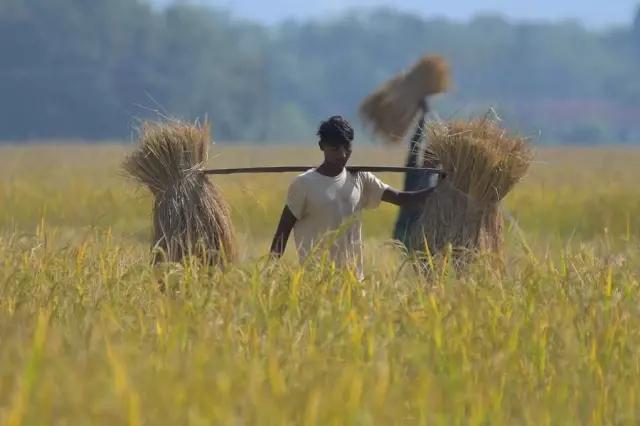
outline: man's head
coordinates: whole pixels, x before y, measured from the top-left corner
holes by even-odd
[[[351,155],[354,136],[354,130],[345,118],[339,116],[333,116],[320,124],[317,134],[320,138],[319,145],[320,149],[324,152],[325,158],[325,163],[333,165],[337,167],[344,167],[348,161]]]

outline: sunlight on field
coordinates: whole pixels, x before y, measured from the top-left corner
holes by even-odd
[[[637,424],[640,407],[638,278],[640,230],[639,150],[542,149],[526,180],[506,199],[510,221],[508,266],[502,275],[481,267],[462,278],[443,273],[430,287],[401,264],[401,256],[388,244],[397,209],[388,205],[365,215],[368,278],[363,284],[328,271],[298,270],[291,245],[284,265],[269,271],[257,260],[267,252],[292,174],[215,177],[230,205],[243,250],[243,262],[231,271],[211,277],[186,269],[169,272],[179,292],[160,293],[148,264],[151,198],[148,193],[117,174],[125,147],[66,146],[0,148],[0,281],[0,393],[2,424],[266,424],[315,425],[342,424]],[[321,156],[315,148],[212,147],[211,167],[270,165],[314,165]],[[370,149],[355,152],[353,164],[402,165],[404,150]],[[400,188],[401,175],[382,174],[384,180]]]

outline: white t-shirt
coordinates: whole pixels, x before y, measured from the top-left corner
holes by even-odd
[[[314,168],[297,176],[289,187],[287,201],[287,205],[293,214],[298,219],[293,230],[300,260],[304,260],[317,245],[332,238],[336,238],[329,247],[324,246],[317,249],[329,248],[330,260],[338,267],[348,267],[355,268],[356,275],[361,281],[364,277],[363,266],[363,246],[361,232],[361,211],[378,207],[388,186],[370,172],[349,173],[345,170],[337,177],[330,177],[320,174]]]

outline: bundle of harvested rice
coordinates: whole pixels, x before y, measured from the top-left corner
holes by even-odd
[[[396,143],[401,142],[412,123],[425,98],[432,95],[445,92],[450,86],[450,72],[448,63],[440,56],[425,55],[408,70],[402,72],[379,87],[362,102],[359,108],[360,117],[367,124],[371,124],[373,134],[388,143]]]
[[[418,223],[411,233],[412,244],[424,247],[425,239],[432,256],[441,253],[449,242],[453,247],[457,262],[463,265],[479,251],[489,251],[502,255],[504,225],[500,202],[525,175],[533,158],[533,152],[526,138],[508,133],[486,115],[485,117],[467,121],[458,120],[447,123],[431,123],[427,130],[430,143],[427,155],[438,162],[447,176],[447,180],[432,197],[427,199]]]
[[[154,264],[164,261],[180,262],[186,257],[193,256],[205,264],[222,266],[228,262],[234,262],[237,256],[236,241],[229,210],[218,189],[202,171],[207,159],[210,140],[210,124],[201,125],[170,121],[172,122],[146,123],[142,126],[139,138],[140,146],[127,156],[122,166],[126,174],[149,188],[155,198],[153,212],[153,234],[152,255]]]

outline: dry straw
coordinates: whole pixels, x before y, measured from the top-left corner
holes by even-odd
[[[387,143],[400,143],[411,126],[416,115],[426,97],[447,91],[450,87],[451,81],[449,65],[445,59],[439,56],[425,55],[408,70],[403,71],[379,87],[362,102],[359,108],[360,117],[367,124],[371,126],[373,134]]]
[[[229,210],[218,189],[202,171],[207,160],[210,141],[210,123],[202,125],[173,121],[169,122],[148,122],[143,124],[139,138],[140,145],[128,155],[122,165],[125,173],[150,189],[155,198],[153,212],[153,264],[163,261],[180,262],[191,256],[205,264],[222,266],[228,262],[234,262],[237,256],[236,241]]]
[[[431,123],[427,129],[429,144],[428,157],[439,164],[447,175],[447,180],[432,197],[428,198],[418,223],[412,231],[412,242],[418,247],[427,243],[429,252],[433,255],[443,253],[448,243],[454,248],[455,260],[462,267],[479,251],[492,252],[502,256],[504,223],[500,202],[525,175],[533,158],[533,152],[526,138],[509,133],[487,115],[468,121],[456,120],[446,123]]]

